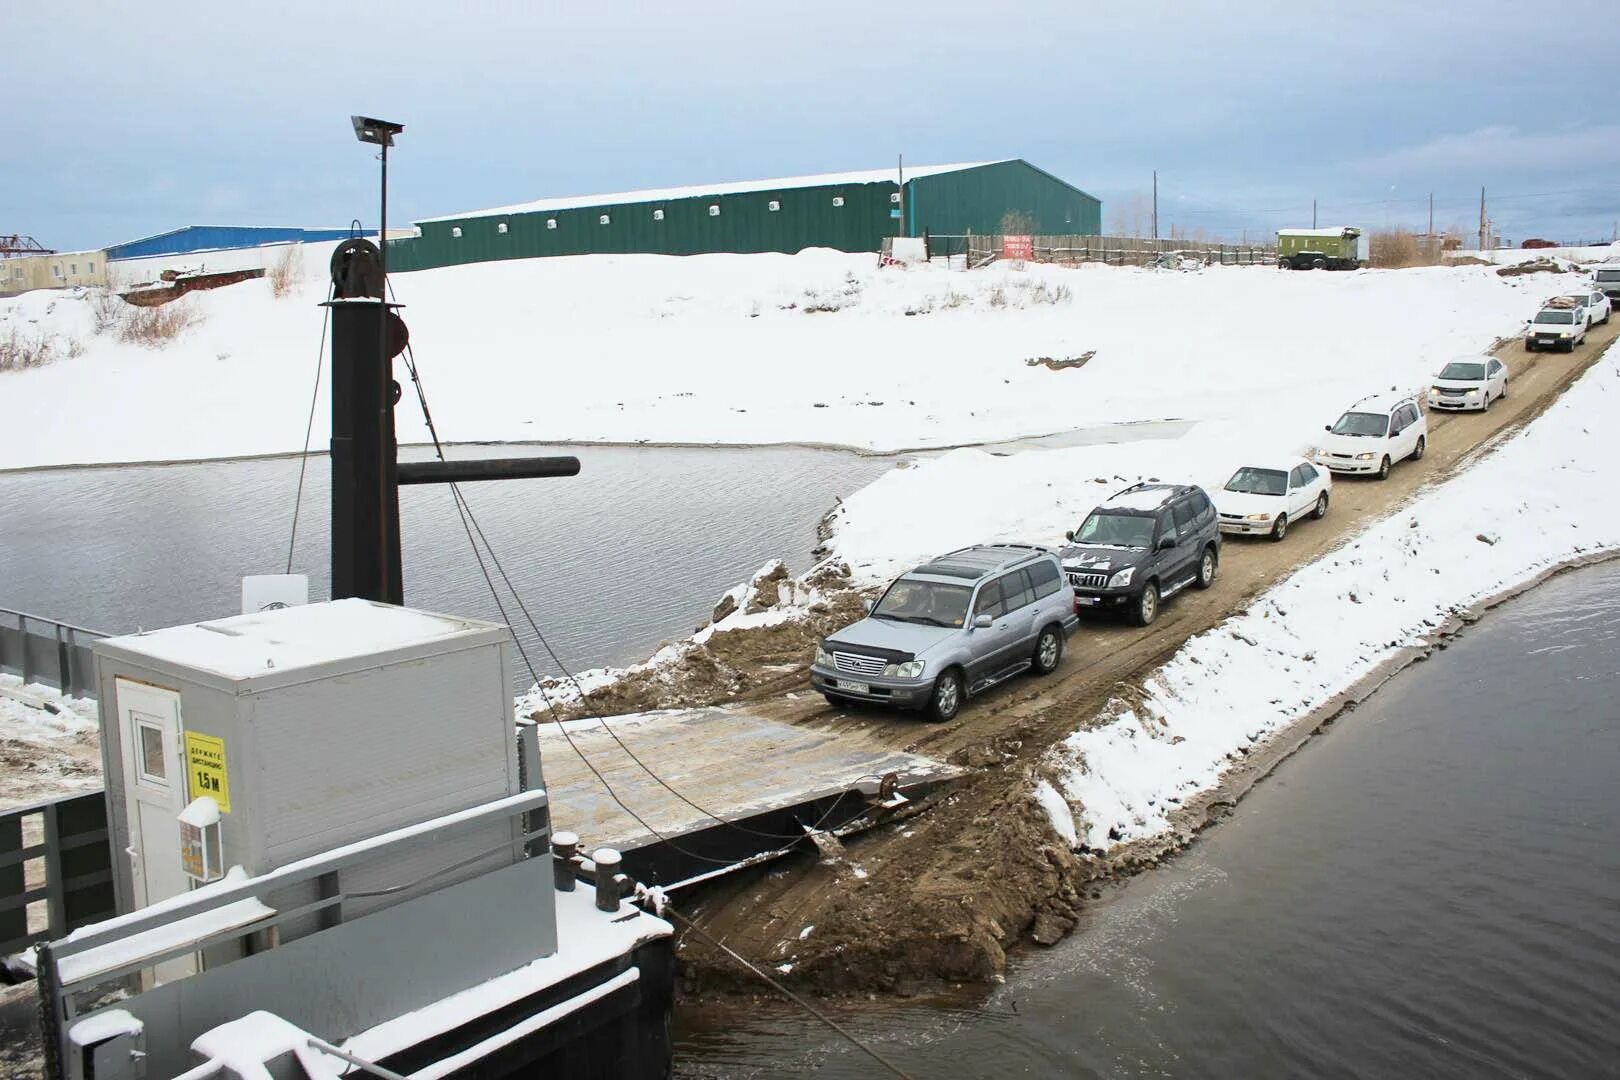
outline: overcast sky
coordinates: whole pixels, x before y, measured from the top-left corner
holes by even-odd
[[[360,111],[407,125],[391,161],[391,222],[559,195],[888,166],[899,152],[916,164],[1022,157],[1104,199],[1104,228],[1133,225],[1158,168],[1161,224],[1236,238],[1309,223],[1315,197],[1321,224],[1425,226],[1432,190],[1436,225],[1476,230],[1481,185],[1504,237],[1607,238],[1620,214],[1620,117],[1604,80],[1613,68],[1613,0],[1563,0],[1555,9],[1516,2],[1008,2],[896,4],[678,3],[279,2],[133,4],[83,0],[72,4],[0,3],[7,103],[0,110],[0,233],[29,233],[56,249],[103,246],[190,223],[375,225],[376,169],[371,150],[354,141],[347,116]]]

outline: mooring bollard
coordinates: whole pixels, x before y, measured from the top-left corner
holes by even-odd
[[[579,840],[578,836],[570,831],[553,833],[551,844],[553,863],[555,888],[559,891],[574,891],[576,883],[573,861],[578,852]]]
[[[622,858],[618,850],[603,847],[596,850],[592,856],[596,874],[595,883],[596,889],[595,904],[598,909],[607,912],[616,912],[619,907],[621,895],[622,877],[619,873]]]

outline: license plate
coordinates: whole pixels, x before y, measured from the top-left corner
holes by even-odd
[[[1082,605],[1089,606],[1095,606],[1100,603],[1100,599],[1096,597],[1084,596],[1076,596],[1076,602]]]
[[[871,688],[869,684],[843,680],[837,680],[837,687],[842,690],[860,693],[870,693]]]

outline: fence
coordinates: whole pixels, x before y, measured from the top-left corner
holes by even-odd
[[[81,627],[0,607],[0,673],[19,676],[25,683],[39,683],[55,687],[70,696],[93,696],[95,691],[93,659],[89,642],[109,635]]]
[[[56,940],[79,927],[116,914],[104,792],[98,791],[30,805],[0,813],[0,957],[18,952],[41,940]]]

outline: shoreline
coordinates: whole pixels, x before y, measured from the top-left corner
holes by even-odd
[[[1178,417],[1157,417],[967,442],[885,448],[833,442],[794,440],[757,442],[626,440],[481,440],[441,441],[444,448],[487,447],[545,447],[567,449],[656,449],[742,451],[783,449],[844,454],[862,458],[893,459],[965,449],[995,449],[1070,437],[1081,433],[1146,429],[1159,425],[1193,424],[1197,422]],[[278,451],[198,457],[61,463],[0,468],[0,477],[72,470],[94,470],[222,464],[288,459],[329,457],[329,450],[312,447],[306,455],[303,451]],[[401,450],[432,450],[432,442],[399,442]],[[1102,441],[1131,442],[1132,438]]]

